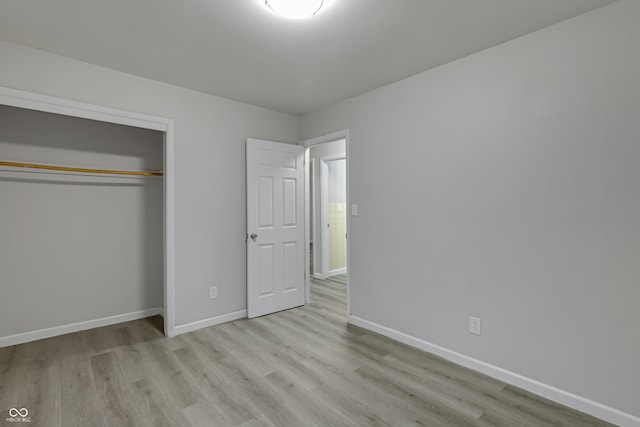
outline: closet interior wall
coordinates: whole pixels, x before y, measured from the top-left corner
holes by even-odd
[[[41,171],[0,167],[0,337],[116,316],[163,308],[163,179],[155,177],[114,176]],[[162,132],[0,105],[0,160],[82,168],[125,170],[163,170],[163,136]]]

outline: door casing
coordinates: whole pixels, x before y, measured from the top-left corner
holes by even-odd
[[[339,155],[322,157],[319,159],[320,177],[321,182],[319,187],[321,193],[320,197],[321,227],[321,246],[321,276],[325,279],[333,275],[330,266],[330,248],[329,227],[324,226],[329,222],[328,214],[329,206],[329,180],[328,163],[337,160],[346,160],[345,155]]]

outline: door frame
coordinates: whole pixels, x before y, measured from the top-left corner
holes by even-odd
[[[164,163],[163,167],[164,231],[164,306],[161,314],[164,319],[164,330],[167,337],[175,336],[175,258],[174,217],[174,121],[171,119],[147,115],[51,96],[4,87],[0,85],[0,105],[3,105],[105,122],[158,131],[164,133],[163,144]]]
[[[310,197],[311,193],[310,188],[309,148],[315,145],[338,140],[345,139],[346,176],[347,210],[347,284],[347,318],[351,317],[350,285],[351,283],[350,253],[351,241],[351,215],[349,215],[351,203],[350,194],[350,152],[349,129],[345,129],[301,141],[298,143],[306,148],[305,153],[305,236],[305,293],[306,303],[310,302],[311,273],[309,273],[310,269],[310,255],[309,251],[311,236],[309,225],[310,219]]]

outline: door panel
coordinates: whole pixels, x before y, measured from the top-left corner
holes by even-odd
[[[266,244],[264,245],[258,245],[258,269],[259,293],[258,295],[260,298],[274,294],[273,274],[274,268],[274,244]]]
[[[298,247],[297,242],[285,242],[283,245],[283,270],[284,274],[283,281],[283,292],[288,292],[295,291],[299,284],[296,280],[297,263],[300,261],[297,259]]]
[[[297,213],[296,209],[297,205],[296,196],[296,179],[286,178],[282,180],[283,194],[283,216],[282,221],[283,227],[293,227],[297,226]]]
[[[258,229],[273,228],[273,213],[274,209],[273,204],[273,179],[269,177],[258,177],[259,182],[258,195],[258,219],[259,217],[258,225]]]
[[[304,147],[259,140],[249,139],[247,143],[247,238],[247,295],[248,317],[255,317],[299,306],[304,304],[304,170],[303,165]]]

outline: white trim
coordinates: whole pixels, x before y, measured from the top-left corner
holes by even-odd
[[[164,248],[164,293],[165,297],[164,310],[165,335],[174,336],[175,318],[175,290],[174,217],[174,123],[172,119],[158,117],[101,106],[76,101],[18,90],[0,86],[0,105],[4,105],[71,116],[159,131],[164,132],[164,237],[165,241]]]
[[[57,336],[116,324],[145,318],[157,315],[161,315],[163,309],[159,308],[150,309],[117,315],[91,320],[84,321],[33,331],[0,337],[0,348],[53,337]]]
[[[101,106],[60,98],[18,90],[0,86],[0,104],[23,108],[94,120],[166,132],[168,128],[168,119]]]
[[[332,269],[329,273],[329,277],[342,274],[346,274],[347,272],[347,267],[333,270]]]
[[[329,277],[330,250],[329,239],[329,208],[328,204],[329,198],[329,179],[328,162],[321,158],[319,160],[319,171],[320,181],[319,185],[320,193],[320,198],[319,209],[314,209],[314,213],[320,212],[320,242],[321,244],[314,247],[314,256],[318,251],[318,246],[320,247],[321,271],[322,276]]]
[[[593,401],[524,376],[467,356],[418,338],[355,316],[349,316],[348,323],[380,334],[403,343],[442,357],[452,362],[487,375],[494,378],[569,407],[623,427],[640,427],[640,417],[635,416]]]
[[[349,131],[349,129],[342,130],[330,133],[301,141],[298,145],[302,145],[308,147],[326,142],[330,142],[342,139],[346,139],[348,142],[349,135]]]
[[[345,143],[346,167],[347,171],[346,175],[347,191],[347,284],[347,316],[351,316],[351,294],[350,289],[351,277],[350,279],[351,270],[350,266],[351,254],[350,250],[351,246],[351,215],[349,214],[351,205],[350,186],[350,134],[348,129],[345,129],[301,141],[298,144],[308,148],[314,145],[344,139]],[[309,227],[306,226],[305,253],[305,269],[307,279],[305,284],[306,290],[306,299],[309,303],[310,297],[311,275],[308,274],[310,263],[310,258],[308,248],[310,237]],[[305,197],[305,224],[309,224],[309,202],[308,197]],[[308,160],[305,164],[305,171],[308,175]]]
[[[174,124],[173,120],[169,120],[165,134],[164,143],[164,256],[164,312],[167,314],[164,317],[165,336],[170,337],[175,336],[175,247],[174,206],[175,191],[174,182]]]
[[[311,205],[311,200],[315,200],[315,191],[311,185],[311,177],[316,167],[315,160],[309,157],[309,150],[304,150],[304,240],[304,303],[308,305],[311,301],[311,291],[308,284],[311,279],[309,276],[315,277],[316,273],[316,261],[313,262],[313,271],[311,271],[311,255],[310,251],[315,232],[317,220],[315,214],[311,222],[311,211],[309,208]],[[313,252],[315,255],[315,247]]]
[[[346,160],[346,145],[345,152],[340,154],[325,156],[319,158],[320,172],[320,190],[321,234],[320,238],[321,242],[320,246],[321,252],[321,273],[323,277],[329,277],[334,274],[341,274],[339,273],[334,273],[330,269],[330,243],[329,228],[324,225],[329,223],[329,190],[330,186],[329,179],[329,162],[340,160]],[[314,255],[317,253],[316,248],[314,248]],[[344,270],[346,271],[346,266]],[[346,186],[346,178],[345,183]]]
[[[344,131],[346,160],[346,174],[347,196],[347,222],[346,226],[347,240],[347,286],[346,284],[347,292],[347,317],[351,316],[351,274],[351,241],[352,237],[351,230],[351,201],[350,178],[350,163],[351,159],[350,148],[349,130]]]
[[[232,321],[246,318],[247,314],[247,310],[239,310],[241,311],[234,312],[213,317],[189,323],[181,325],[176,326],[174,330],[175,334],[177,335],[220,324]]]

